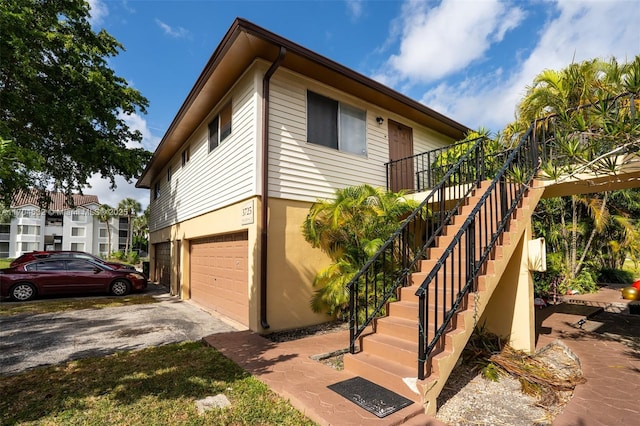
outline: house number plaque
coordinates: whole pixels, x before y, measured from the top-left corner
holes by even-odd
[[[241,209],[241,224],[244,225],[253,224],[254,222],[254,209],[253,200],[252,200],[243,205]]]

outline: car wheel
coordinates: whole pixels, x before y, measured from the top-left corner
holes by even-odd
[[[27,301],[35,297],[36,293],[36,287],[30,283],[18,283],[12,287],[9,294],[11,298],[17,301]]]
[[[113,282],[110,287],[110,291],[112,295],[119,296],[123,296],[129,293],[130,291],[130,284],[126,280],[118,279]]]

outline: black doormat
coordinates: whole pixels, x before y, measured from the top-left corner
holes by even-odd
[[[361,377],[356,377],[327,386],[330,389],[380,418],[385,417],[413,403],[414,402],[396,393],[384,388]]]

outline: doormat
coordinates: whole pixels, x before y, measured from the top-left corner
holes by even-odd
[[[412,401],[396,393],[384,388],[361,377],[356,377],[327,386],[330,389],[380,418],[385,417],[399,410],[412,404]]]

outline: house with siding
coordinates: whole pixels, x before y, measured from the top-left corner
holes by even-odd
[[[462,138],[469,128],[375,81],[246,20],[236,19],[210,58],[166,132],[136,186],[150,189],[150,277],[167,285],[173,293],[219,313],[258,333],[293,328],[328,321],[327,316],[310,310],[315,273],[328,264],[329,258],[305,241],[300,228],[313,201],[332,197],[336,189],[365,183],[380,187],[388,186],[385,163],[450,144]],[[405,175],[390,184],[395,189],[413,189],[413,176]]]
[[[8,214],[3,214],[0,226],[0,258],[16,258],[27,252],[43,250],[63,250],[84,251],[98,256],[108,254],[108,238],[106,225],[95,216],[95,210],[101,205],[96,195],[72,195],[72,206],[64,193],[52,192],[47,193],[50,200],[46,208],[40,206],[38,192],[19,192],[13,199]],[[127,217],[114,217],[109,223],[111,234],[111,252],[124,249],[128,235]]]

